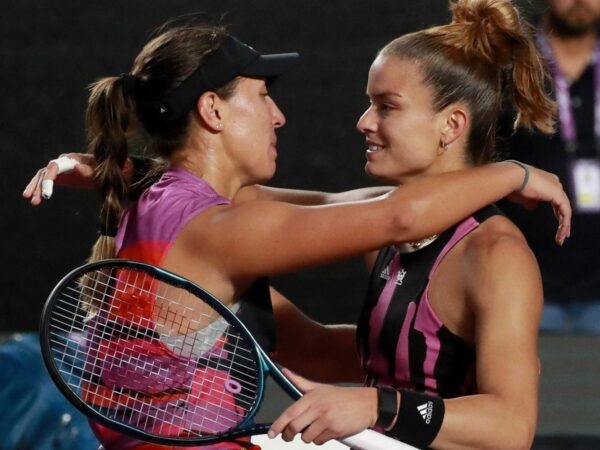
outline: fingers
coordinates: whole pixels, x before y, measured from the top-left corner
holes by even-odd
[[[555,238],[556,242],[560,245],[563,245],[565,240],[570,237],[571,231],[571,227],[572,209],[568,198],[565,194],[558,199],[552,202],[554,214],[557,219],[559,224]]]
[[[40,171],[40,175],[37,181],[37,185],[35,191],[35,196],[38,203],[41,203],[41,198],[48,199],[52,196],[53,190],[54,181],[58,174],[58,167],[54,160],[49,162],[48,166]]]
[[[556,244],[563,245],[565,240],[570,236],[571,228],[572,208],[568,197],[557,177],[556,181],[560,190],[557,195],[553,196],[550,201],[553,209],[553,212],[559,224],[555,237]]]
[[[313,443],[317,445],[323,444],[332,438],[333,434],[329,430],[320,420],[316,420],[311,422],[308,426],[303,429],[301,437],[302,441],[306,443]]]
[[[340,387],[325,385],[318,385],[320,387],[309,392],[289,407],[284,412],[272,425],[268,433],[269,438],[273,438],[280,434],[282,439],[287,442],[292,441],[296,435],[300,434],[303,441],[309,443],[321,444],[329,440],[351,435],[363,430],[375,422],[377,396],[375,388],[364,388]]]
[[[269,438],[273,438],[280,434],[282,439],[287,442],[292,442],[297,434],[301,434],[301,438],[305,443],[309,443],[313,442],[318,445],[324,443],[332,438],[333,434],[326,425],[326,421],[318,414],[318,410],[302,405],[302,408],[293,408],[297,405],[293,405],[283,413],[281,417],[274,422],[268,433]]]
[[[53,173],[53,177],[51,179],[48,175],[41,183],[41,194],[43,198],[48,199],[52,196],[54,181],[57,175],[70,172],[80,163],[77,160],[68,156],[62,156],[49,162],[47,174]]]
[[[36,174],[30,181],[22,194],[23,198],[30,199],[31,204],[35,206],[39,205],[41,201],[41,181],[44,177],[46,170],[46,168],[38,170]]]
[[[52,193],[53,184],[58,172],[56,165],[50,162],[47,167],[39,170],[29,183],[23,193],[23,198],[29,198],[32,205],[36,206],[40,204],[43,198],[47,199],[51,197]]]
[[[46,167],[39,170],[36,174],[30,181],[22,194],[24,198],[29,199],[32,205],[36,206],[40,204],[43,198],[48,199],[52,197],[54,182],[59,174],[70,172],[78,166],[79,161],[69,156],[62,155],[58,158],[50,161]]]
[[[306,438],[312,439],[321,434],[322,430],[318,426],[313,424],[318,418],[315,414],[315,410],[312,406],[312,399],[308,396],[304,396],[285,410],[278,419],[273,422],[268,433],[269,438],[273,438],[281,433],[283,439],[288,442],[294,439],[295,435],[301,432],[303,433],[302,439],[306,442],[312,442]],[[282,372],[302,393],[308,393],[314,389],[321,384],[312,382],[286,368],[282,368]]]
[[[304,427],[297,428],[305,419],[295,422],[298,417],[302,416],[303,413],[308,410],[309,405],[304,402],[305,398],[302,398],[286,409],[272,424],[267,434],[272,439],[281,433],[284,440],[290,441],[297,432],[301,431]]]
[[[548,172],[529,166],[531,174],[529,185],[520,193],[528,203],[540,201],[545,201],[550,202],[555,216],[559,223],[555,238],[556,244],[563,245],[565,240],[570,236],[572,211],[570,202],[558,177]]]
[[[41,194],[44,199],[50,199],[52,195],[53,191],[54,181],[52,180],[46,179],[42,181],[41,188]]]

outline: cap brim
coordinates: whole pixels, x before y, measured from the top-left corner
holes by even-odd
[[[241,75],[253,77],[260,77],[271,78],[276,77],[288,71],[297,61],[299,57],[299,53],[283,53],[279,54],[261,55],[244,68]]]

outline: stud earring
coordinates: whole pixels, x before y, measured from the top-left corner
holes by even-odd
[[[449,144],[445,142],[441,142],[441,146],[444,152],[446,152],[448,150],[448,146]]]

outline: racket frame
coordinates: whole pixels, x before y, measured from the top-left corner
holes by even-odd
[[[61,279],[50,293],[44,305],[40,320],[40,342],[42,355],[46,368],[54,383],[70,402],[85,415],[111,429],[146,442],[176,446],[190,446],[190,444],[210,444],[252,435],[265,434],[270,427],[270,423],[255,424],[254,419],[264,400],[266,376],[271,376],[278,385],[295,401],[303,395],[285,376],[278,367],[267,355],[240,319],[225,305],[212,294],[196,284],[174,273],[147,263],[124,259],[105,259],[100,261],[84,264],[72,270]],[[256,399],[246,418],[233,429],[222,433],[188,437],[168,436],[159,436],[106,416],[91,407],[75,393],[59,372],[50,342],[52,328],[50,324],[52,308],[65,288],[80,279],[83,274],[107,268],[114,270],[131,269],[146,273],[159,281],[184,290],[201,299],[233,325],[250,344],[258,362],[256,366],[258,383]],[[382,450],[410,450],[415,448],[372,430],[365,430],[357,434],[338,441],[357,449]]]

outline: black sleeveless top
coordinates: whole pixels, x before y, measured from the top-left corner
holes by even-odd
[[[459,241],[487,218],[502,213],[496,206],[488,206],[440,235],[433,243],[415,252],[400,254],[394,246],[381,250],[371,274],[367,296],[358,324],[357,334],[358,346],[362,364],[368,375],[367,385],[383,385],[409,389],[449,398],[466,395],[476,392],[475,375],[475,351],[465,341],[448,330],[435,314],[430,305],[427,294],[431,277],[444,257]]]

